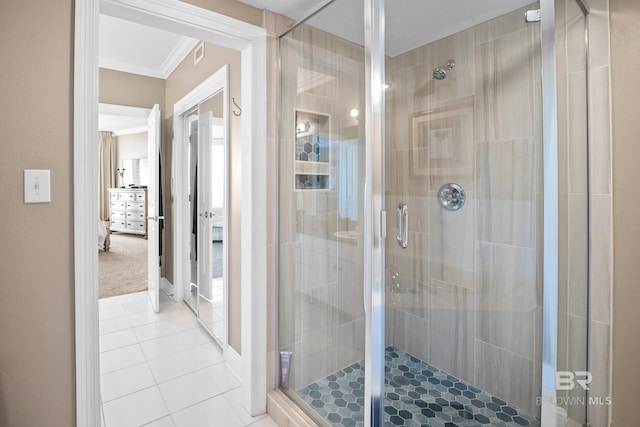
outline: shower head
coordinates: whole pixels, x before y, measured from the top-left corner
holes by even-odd
[[[433,74],[433,78],[437,80],[443,80],[446,78],[447,74],[446,69],[445,69],[442,67],[436,67],[434,70]]]
[[[447,76],[447,71],[453,70],[455,67],[455,60],[451,59],[447,61],[445,65],[439,66],[435,68],[433,74],[433,78],[437,80],[442,80],[446,78]]]

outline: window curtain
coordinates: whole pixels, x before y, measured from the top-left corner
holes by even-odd
[[[102,221],[109,220],[109,196],[108,189],[116,186],[115,168],[116,162],[116,139],[111,132],[99,132],[99,136],[98,141],[99,145],[98,149],[99,153],[99,216]]]

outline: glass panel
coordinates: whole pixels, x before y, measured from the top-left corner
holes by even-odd
[[[589,234],[588,153],[587,92],[587,52],[585,42],[586,18],[575,0],[556,1],[556,14],[561,37],[558,42],[558,139],[560,170],[559,237],[559,266],[558,370],[572,373],[576,380],[587,379],[580,372],[588,371],[587,349],[588,325],[588,238]],[[586,421],[586,390],[576,383],[570,390],[557,390],[559,408],[558,412],[576,425],[583,425]]]
[[[364,154],[364,49],[362,45],[362,6],[350,11],[352,4],[357,2],[337,1],[280,40],[281,76],[281,101],[279,139],[280,198],[279,203],[279,336],[282,361],[280,388],[321,425],[363,425],[365,404],[364,389],[365,322],[363,286]],[[360,28],[359,41],[342,38],[327,26],[338,14]]]
[[[386,6],[386,83],[385,188],[387,219],[386,266],[386,377],[385,424],[402,425],[449,423],[453,425],[539,425],[540,410],[536,398],[541,395],[542,215],[542,152],[540,34],[539,23],[525,23],[524,12],[539,6],[525,1],[499,2],[450,1],[447,7],[429,7],[427,2],[396,0]]]

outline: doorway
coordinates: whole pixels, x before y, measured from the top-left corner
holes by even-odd
[[[240,104],[244,106],[242,133],[242,151],[252,154],[242,158],[243,176],[247,178],[242,191],[243,212],[242,261],[244,274],[242,279],[243,311],[242,334],[243,349],[241,363],[243,374],[241,402],[253,416],[265,411],[266,375],[264,371],[266,352],[266,333],[261,327],[266,323],[265,289],[266,249],[263,229],[256,232],[266,216],[265,183],[266,166],[263,142],[266,134],[265,109],[265,78],[266,33],[263,29],[185,3],[175,2],[169,11],[164,2],[152,0],[131,5],[109,0],[93,0],[76,4],[74,96],[74,227],[76,302],[76,337],[77,419],[79,425],[99,425],[99,401],[97,313],[97,253],[95,249],[95,225],[97,174],[93,165],[97,155],[95,146],[83,142],[93,139],[97,131],[97,67],[96,48],[99,12],[177,32],[240,51],[243,63],[243,92]]]
[[[99,299],[149,290],[149,268],[159,268],[159,263],[150,264],[150,256],[155,258],[159,250],[155,248],[155,235],[149,240],[148,203],[156,190],[149,184],[159,182],[158,169],[155,174],[149,166],[149,153],[154,151],[155,138],[150,138],[149,119],[152,109],[101,103],[99,107],[99,149],[98,166],[100,174],[98,194],[99,198],[99,228],[104,234],[104,240],[99,249],[100,276],[99,283]]]

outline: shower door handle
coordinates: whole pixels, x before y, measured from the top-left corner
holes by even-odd
[[[396,238],[399,243],[402,242],[403,226],[402,208],[402,204],[397,207],[396,212]]]
[[[396,237],[399,244],[402,248],[408,248],[409,224],[409,218],[408,207],[405,203],[401,203],[396,210],[396,222],[397,220],[396,228]]]

